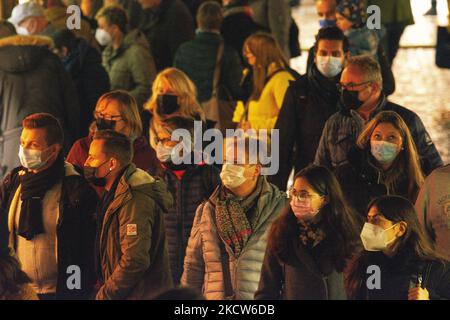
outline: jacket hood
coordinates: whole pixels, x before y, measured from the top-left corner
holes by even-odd
[[[126,183],[128,186],[131,192],[140,192],[150,197],[160,206],[163,211],[167,212],[171,207],[173,203],[173,199],[164,182],[151,176],[143,170],[139,169],[132,163],[125,172],[121,180],[121,183]]]
[[[51,38],[42,36],[28,36],[16,35],[0,39],[0,70],[11,73],[17,73],[27,71],[33,69],[40,64],[45,55],[49,54],[49,49],[53,46],[53,42]]]

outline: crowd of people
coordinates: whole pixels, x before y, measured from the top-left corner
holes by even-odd
[[[450,299],[450,166],[445,164],[418,114],[388,100],[396,88],[392,66],[404,28],[413,22],[409,1],[316,0],[318,30],[314,46],[309,51],[305,75],[290,68],[289,59],[299,55],[298,30],[287,1],[257,0],[190,1],[186,0],[32,0],[17,4],[8,20],[0,21],[0,186],[0,299],[15,300],[95,299],[100,300],[136,299],[293,300],[417,300]],[[198,122],[202,131],[238,129],[245,134],[227,137],[216,154],[224,158],[223,163],[209,162],[204,143],[197,145]],[[277,131],[280,164],[275,175],[264,175],[264,152],[274,149],[263,133]],[[83,12],[81,29],[68,30],[65,23],[66,5],[79,4]],[[375,31],[366,26],[368,4],[380,5],[384,28]],[[369,286],[373,265],[379,268],[379,285]],[[182,131],[183,141],[173,140]],[[288,182],[293,170],[292,186]]]

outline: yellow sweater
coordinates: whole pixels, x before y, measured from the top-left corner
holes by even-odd
[[[284,97],[289,85],[289,82],[295,79],[288,71],[280,71],[273,76],[265,86],[259,100],[256,101],[252,100],[249,104],[248,115],[248,119],[251,128],[256,130],[263,129],[267,129],[269,130],[274,128],[278,115],[283,103]],[[243,102],[239,101],[234,112],[233,121],[239,123],[244,113],[245,108]]]

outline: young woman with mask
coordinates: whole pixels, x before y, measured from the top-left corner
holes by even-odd
[[[169,254],[172,277],[175,284],[179,284],[183,269],[183,265],[187,244],[197,207],[210,196],[220,182],[219,169],[213,165],[209,165],[204,162],[187,164],[175,164],[173,160],[174,149],[178,143],[177,141],[171,141],[171,135],[174,130],[181,129],[188,130],[192,138],[188,143],[184,142],[184,146],[189,154],[188,157],[192,160],[195,151],[191,149],[194,144],[194,124],[192,119],[177,116],[161,121],[154,122],[157,143],[156,150],[157,156],[161,163],[160,167],[157,171],[156,176],[160,177],[166,184],[174,200],[174,204],[170,210],[164,214],[165,228],[167,236]]]
[[[139,168],[154,173],[159,166],[159,162],[156,157],[155,151],[150,147],[146,139],[142,135],[142,124],[137,105],[134,98],[127,92],[120,90],[107,93],[100,97],[95,108],[94,115],[95,121],[91,125],[89,135],[76,141],[68,154],[67,161],[82,169],[88,155],[89,147],[93,139],[94,133],[98,130],[103,130],[110,129],[126,135],[129,139],[133,141],[134,152],[133,163]],[[99,193],[102,190],[97,187]]]
[[[197,90],[194,84],[185,73],[175,68],[167,68],[158,74],[152,86],[152,96],[145,106],[147,113],[145,123],[150,123],[149,134],[150,144],[156,149],[155,136],[155,127],[152,121],[158,121],[170,118],[176,116],[187,118],[191,118],[192,120],[205,121],[205,116],[202,108],[197,99]]]
[[[413,204],[405,198],[398,196],[383,196],[376,199],[369,204],[367,214],[367,220],[360,235],[365,250],[359,253],[350,265],[346,281],[346,286],[350,298],[362,300],[431,300],[450,299],[450,273],[449,264],[443,255],[436,251],[419,222]]]
[[[289,70],[289,64],[278,44],[272,35],[260,32],[252,35],[245,41],[243,49],[243,54],[249,64],[252,68],[252,91],[245,107],[243,102],[238,103],[233,117],[233,121],[240,124],[243,129],[251,128],[256,130],[263,129],[269,130],[274,128],[286,92],[289,86],[289,82],[294,80],[294,78]]]
[[[346,197],[361,216],[364,215],[365,209],[371,200],[382,195],[401,195],[414,203],[419,190],[424,180],[417,151],[409,130],[405,123],[399,115],[392,111],[383,111],[376,115],[365,127],[357,139],[356,148],[351,149],[348,154],[348,163],[336,167],[336,174]]]
[[[252,162],[248,151],[250,145],[262,145],[261,141],[252,141],[253,137],[226,139],[226,161],[222,168],[220,176],[222,183],[214,192],[209,199],[201,204],[197,210],[187,248],[183,274],[181,280],[182,285],[191,287],[204,295],[206,299],[222,300],[227,299],[253,299],[257,289],[270,226],[286,203],[285,194],[269,183],[261,173],[261,165],[258,161]],[[245,146],[245,153],[238,149],[242,142]]]
[[[284,210],[280,217],[272,225],[258,289],[255,295],[255,299],[318,300],[331,300],[346,299],[343,271],[347,263],[358,244],[358,234],[360,229],[353,211],[346,203],[339,185],[335,177],[327,168],[318,166],[310,166],[300,171],[295,177],[294,184],[289,193],[291,202]]]

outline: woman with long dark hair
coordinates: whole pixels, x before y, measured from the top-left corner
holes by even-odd
[[[399,196],[382,196],[372,201],[368,206],[367,220],[361,233],[361,238],[365,250],[360,252],[351,263],[346,281],[348,296],[353,299],[376,300],[419,300],[450,299],[450,274],[449,265],[444,256],[436,251],[419,222],[413,204],[408,200]]]
[[[346,204],[339,184],[334,176],[327,168],[318,166],[310,166],[299,172],[295,177],[293,187],[290,191],[290,204],[272,226],[263,266],[258,290],[255,295],[255,299],[320,300],[327,300],[346,299],[342,272],[355,249],[358,244],[358,223],[352,210]]]

